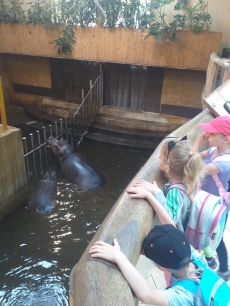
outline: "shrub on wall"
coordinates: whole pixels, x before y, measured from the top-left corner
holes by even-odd
[[[188,1],[178,1],[174,7],[174,13],[172,16],[172,20],[166,21],[167,16],[165,12],[166,6],[174,2],[174,0],[146,0],[145,2],[141,0],[45,0],[35,0],[28,3],[27,0],[0,0],[0,22],[9,23],[23,23],[42,24],[47,29],[51,24],[60,28],[60,36],[55,40],[51,42],[57,45],[59,55],[64,54],[68,55],[72,52],[75,41],[74,33],[71,29],[75,26],[96,26],[113,28],[122,27],[128,28],[149,29],[149,33],[146,37],[153,35],[156,40],[161,39],[164,34],[170,33],[168,40],[172,41],[177,40],[176,31],[188,28],[192,31],[197,33],[203,30],[209,30],[211,23],[211,17],[208,11],[207,1],[203,0],[199,0],[193,7],[188,7],[185,3]]]

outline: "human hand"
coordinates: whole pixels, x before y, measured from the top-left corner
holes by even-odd
[[[145,189],[153,194],[155,194],[161,191],[161,189],[160,189],[155,181],[153,181],[153,183],[148,182],[144,180],[141,180],[134,184],[135,187],[141,187],[145,188]]]
[[[140,186],[136,187],[131,187],[126,190],[129,194],[130,192],[130,197],[133,198],[138,198],[140,199],[147,198],[150,193],[149,191],[144,188]]]
[[[206,133],[202,133],[204,134],[199,135],[196,141],[196,144],[200,146],[208,140],[209,136],[210,135]]]
[[[92,258],[101,258],[112,262],[116,262],[120,256],[122,256],[123,253],[120,251],[120,247],[118,243],[116,237],[113,242],[114,244],[114,246],[111,245],[102,241],[98,241],[94,243],[94,245],[90,248],[89,252]]]
[[[228,59],[222,59],[222,63],[230,63],[230,60]]]

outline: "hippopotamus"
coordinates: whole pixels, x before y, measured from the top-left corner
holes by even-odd
[[[38,181],[35,189],[33,194],[31,198],[28,202],[27,205],[28,209],[33,210],[35,210],[39,212],[46,212],[50,210],[54,207],[56,206],[57,200],[56,202],[57,196],[57,188],[56,175],[55,171],[51,170],[47,172],[46,172],[42,179]]]
[[[107,181],[107,175],[100,170],[78,153],[75,153],[74,151],[68,143],[69,142],[62,140],[64,139],[58,140],[52,136],[47,139],[47,147],[51,148],[53,152],[56,156],[60,164],[60,171],[63,176],[73,183],[77,184],[81,189],[86,190],[94,189],[99,187],[104,186]]]

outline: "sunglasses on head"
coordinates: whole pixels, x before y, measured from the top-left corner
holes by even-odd
[[[181,140],[174,142],[176,141],[169,141],[168,144],[168,149],[167,160],[169,155],[169,154],[172,149],[176,144],[177,143],[181,141],[187,140],[187,135],[186,135],[184,136],[180,139]]]

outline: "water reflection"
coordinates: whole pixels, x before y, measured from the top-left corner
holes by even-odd
[[[149,153],[113,149],[101,146],[94,146],[92,151],[92,145],[84,143],[80,153],[93,162],[103,171],[108,174],[109,180],[105,187],[85,192],[61,177],[58,169],[56,167],[58,187],[58,203],[54,209],[44,214],[30,211],[23,206],[17,209],[0,221],[1,238],[0,243],[0,305],[5,306],[51,306],[68,305],[69,275],[72,268],[77,262],[90,241],[115,202],[128,183],[149,157]]]

